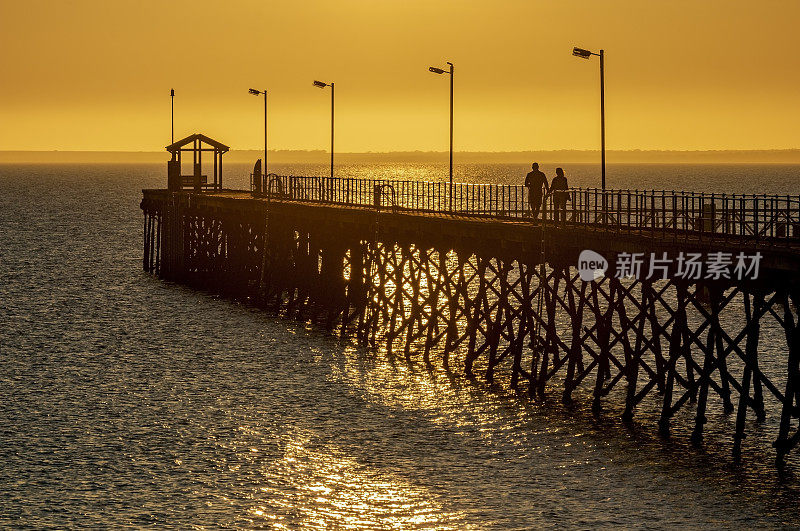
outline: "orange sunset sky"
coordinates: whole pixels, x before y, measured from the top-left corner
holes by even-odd
[[[161,150],[170,140],[170,88],[175,88],[176,139],[198,130],[239,149],[259,149],[263,144],[263,101],[246,93],[249,87],[269,89],[270,149],[327,149],[329,144],[329,93],[312,87],[312,79],[336,82],[336,148],[343,151],[447,150],[448,145],[448,79],[428,72],[427,66],[455,62],[455,150],[490,151],[599,148],[599,78],[597,57],[587,61],[571,56],[572,46],[606,50],[607,148],[612,149],[760,149],[800,147],[800,36],[800,2],[790,0],[460,1],[427,0],[245,1],[0,0],[0,124],[0,150]]]

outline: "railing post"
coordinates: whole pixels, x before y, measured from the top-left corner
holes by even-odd
[[[790,210],[790,197],[787,193],[786,199],[785,212],[785,219],[786,217],[785,226],[785,242],[788,246],[788,244],[790,237],[790,233],[792,229]]]
[[[656,220],[656,218],[655,197],[655,191],[651,191],[651,228],[654,233],[657,225]]]
[[[755,240],[758,243],[760,232],[758,226],[758,217],[759,212],[758,205],[758,199],[755,194],[753,197],[753,223],[754,229],[753,229]]]

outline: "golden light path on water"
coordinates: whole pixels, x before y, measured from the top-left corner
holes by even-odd
[[[431,499],[425,489],[410,484],[402,478],[373,469],[335,451],[324,453],[306,447],[309,437],[301,433],[294,433],[283,450],[283,457],[264,470],[264,484],[254,496],[253,505],[248,512],[254,523],[267,521],[275,529],[292,529],[298,526],[308,529],[327,529],[333,524],[342,529],[400,529],[436,527],[442,529],[457,529],[446,522],[456,516],[447,513]],[[291,525],[285,522],[283,512],[293,514]],[[261,497],[267,500],[268,504],[258,504]]]
[[[345,529],[475,529],[474,525],[464,521],[464,515],[446,511],[426,487],[412,484],[401,476],[376,469],[332,447],[320,452],[310,447],[311,433],[293,429],[283,436],[282,457],[261,470],[263,478],[262,484],[254,495],[247,515],[253,525],[266,522],[275,529],[327,529],[333,526]],[[367,371],[357,356],[349,357],[330,375],[330,379],[349,386],[354,379],[360,383],[352,392],[361,394],[360,400],[376,401],[393,408],[412,409],[433,407],[440,397],[435,384],[427,374],[417,374],[389,363],[371,363]],[[406,388],[410,378],[413,390]],[[488,427],[484,435],[491,435]],[[286,514],[292,514],[288,523]]]

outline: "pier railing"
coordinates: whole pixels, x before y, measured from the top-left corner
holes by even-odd
[[[667,238],[704,238],[750,240],[771,244],[800,244],[800,196],[710,193],[658,190],[602,190],[594,188],[573,188],[566,191],[567,203],[558,213],[553,194],[546,196],[538,217],[549,223],[580,224],[626,232],[660,233]],[[532,218],[527,191],[523,185],[467,183],[454,183],[452,190],[452,211],[450,187],[447,182],[291,176],[279,176],[271,174],[265,178],[263,195],[269,198],[337,204],[401,211],[476,216],[511,220]]]

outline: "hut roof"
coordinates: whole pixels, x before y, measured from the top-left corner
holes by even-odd
[[[170,145],[166,146],[166,150],[172,153],[178,151],[184,146],[192,143],[196,140],[198,140],[212,146],[216,149],[224,153],[230,149],[229,147],[204,135],[199,133],[195,133],[183,139],[177,141]]]

